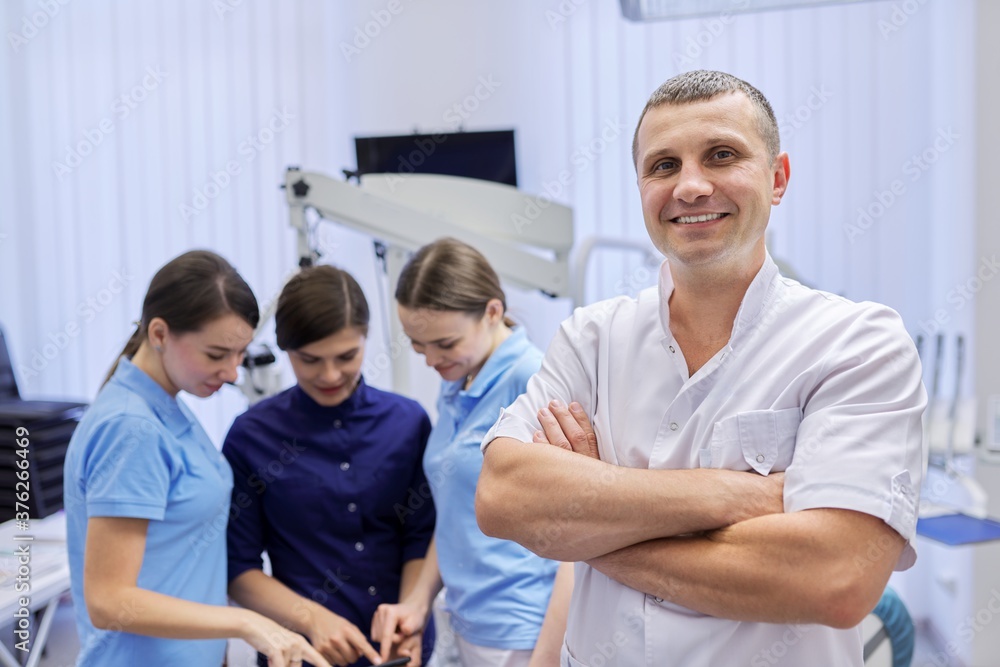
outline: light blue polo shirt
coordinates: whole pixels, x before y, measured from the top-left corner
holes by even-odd
[[[524,389],[529,378],[539,369],[543,355],[528,339],[523,329],[518,328],[490,356],[468,390],[462,390],[463,381],[443,382],[437,405],[439,416],[430,436],[424,458],[424,469],[431,488],[437,512],[435,532],[440,572],[446,588],[446,605],[451,614],[454,630],[472,644],[500,649],[529,650],[534,647],[547,609],[558,563],[541,558],[514,542],[487,537],[479,528],[475,516],[474,497],[483,462],[480,446],[486,433],[498,419],[501,408],[509,406]]]
[[[112,379],[105,385],[75,431],[67,451],[64,474],[64,496],[72,591],[81,646],[77,667],[133,667],[137,665],[181,665],[185,667],[219,667],[224,659],[226,640],[185,640],[154,638],[128,632],[135,611],[122,608],[114,629],[98,630],[91,624],[83,594],[84,555],[89,517],[125,517],[149,519],[145,552],[137,586],[167,595],[207,604],[226,605],[226,529],[233,478],[229,466],[187,407],[164,391],[156,382],[128,360],[122,359]]]

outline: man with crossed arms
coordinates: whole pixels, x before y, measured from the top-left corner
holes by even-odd
[[[545,557],[578,563],[562,662],[564,666],[643,665],[774,665],[847,667],[863,665],[859,623],[875,606],[893,569],[907,569],[915,560],[913,541],[923,460],[921,417],[926,401],[917,354],[897,314],[883,305],[851,302],[783,278],[764,247],[769,211],[785,194],[790,172],[771,106],[756,88],[726,73],[697,71],[677,76],[654,92],[640,118],[632,146],[645,225],[653,244],[665,255],[658,287],[579,309],[561,326],[538,373],[484,439],[484,466],[477,492],[478,523],[486,534],[517,541]]]

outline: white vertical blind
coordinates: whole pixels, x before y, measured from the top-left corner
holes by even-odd
[[[271,300],[294,265],[294,242],[278,183],[289,163],[334,174],[354,165],[353,136],[456,129],[448,112],[486,78],[500,83],[461,123],[467,130],[515,127],[521,188],[540,194],[566,170],[572,182],[553,198],[574,206],[578,240],[592,234],[645,239],[629,148],[634,124],[648,94],[665,79],[688,68],[728,70],[758,86],[773,102],[792,161],[791,190],[772,216],[772,250],[811,284],[852,298],[880,300],[900,310],[914,335],[941,309],[950,332],[970,332],[971,306],[958,307],[952,290],[972,275],[979,259],[973,248],[972,2],[929,0],[892,33],[894,2],[878,2],[635,25],[622,19],[612,0],[487,3],[402,0],[386,24],[388,1],[349,2],[108,1],[68,2],[23,44],[11,45],[10,36],[44,13],[35,0],[0,4],[0,17],[7,40],[0,55],[0,320],[7,330],[24,394],[91,398],[139,314],[142,295],[155,268],[186,249],[205,246],[228,256],[253,286],[262,304]],[[380,289],[368,238],[330,225],[320,233],[328,258],[356,273],[374,304]],[[600,253],[587,286],[592,299],[632,290],[638,279],[653,280],[635,258]],[[568,304],[517,294],[511,300],[537,340],[546,341]],[[229,390],[197,406],[214,437],[220,438],[243,399]],[[875,211],[895,180],[906,186],[860,235],[849,236],[860,208]],[[73,151],[88,152],[61,178],[53,167]],[[369,345],[372,355],[384,350],[379,314]],[[936,161],[914,171],[912,156],[925,153]],[[198,211],[185,217],[182,204]]]

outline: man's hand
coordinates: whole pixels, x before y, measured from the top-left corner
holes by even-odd
[[[733,523],[770,514],[780,514],[784,512],[784,498],[783,489],[785,473],[781,472],[771,473],[765,477],[751,471],[744,474],[745,490],[742,494],[737,492],[737,515],[733,517]]]
[[[597,437],[588,417],[579,403],[572,401],[568,407],[559,400],[552,400],[547,408],[542,408],[538,413],[538,418],[543,430],[534,432],[533,442],[552,445],[600,460]]]
[[[308,634],[313,647],[334,665],[351,665],[363,656],[376,665],[383,661],[361,631],[354,625],[345,619],[324,608],[315,610]]]
[[[544,430],[535,432],[532,442],[551,445],[600,460],[597,436],[580,403],[572,402],[568,407],[559,400],[554,400],[538,412],[538,419]],[[733,478],[737,485],[730,491],[732,508],[738,508],[730,523],[768,514],[783,512],[783,488],[784,472],[763,476],[751,471],[741,478]]]

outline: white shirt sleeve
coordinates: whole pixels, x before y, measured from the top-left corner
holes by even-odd
[[[535,432],[541,428],[536,413],[557,398],[567,405],[574,400],[582,405],[586,414],[593,416],[596,403],[598,372],[602,349],[606,337],[601,335],[601,325],[613,312],[620,299],[614,299],[583,308],[577,308],[571,317],[562,322],[547,350],[540,369],[528,382],[526,390],[511,406],[502,410],[499,419],[487,433],[482,444],[483,452],[495,438],[507,437],[530,443]]]
[[[918,355],[897,314],[886,307],[873,307],[845,329],[840,342],[817,369],[821,380],[803,407],[803,418],[799,427],[792,461],[785,473],[785,510],[789,512],[824,507],[850,509],[880,517],[909,542],[897,565],[898,570],[911,566],[916,555],[909,543],[914,537],[924,456],[921,417],[927,400]]]

